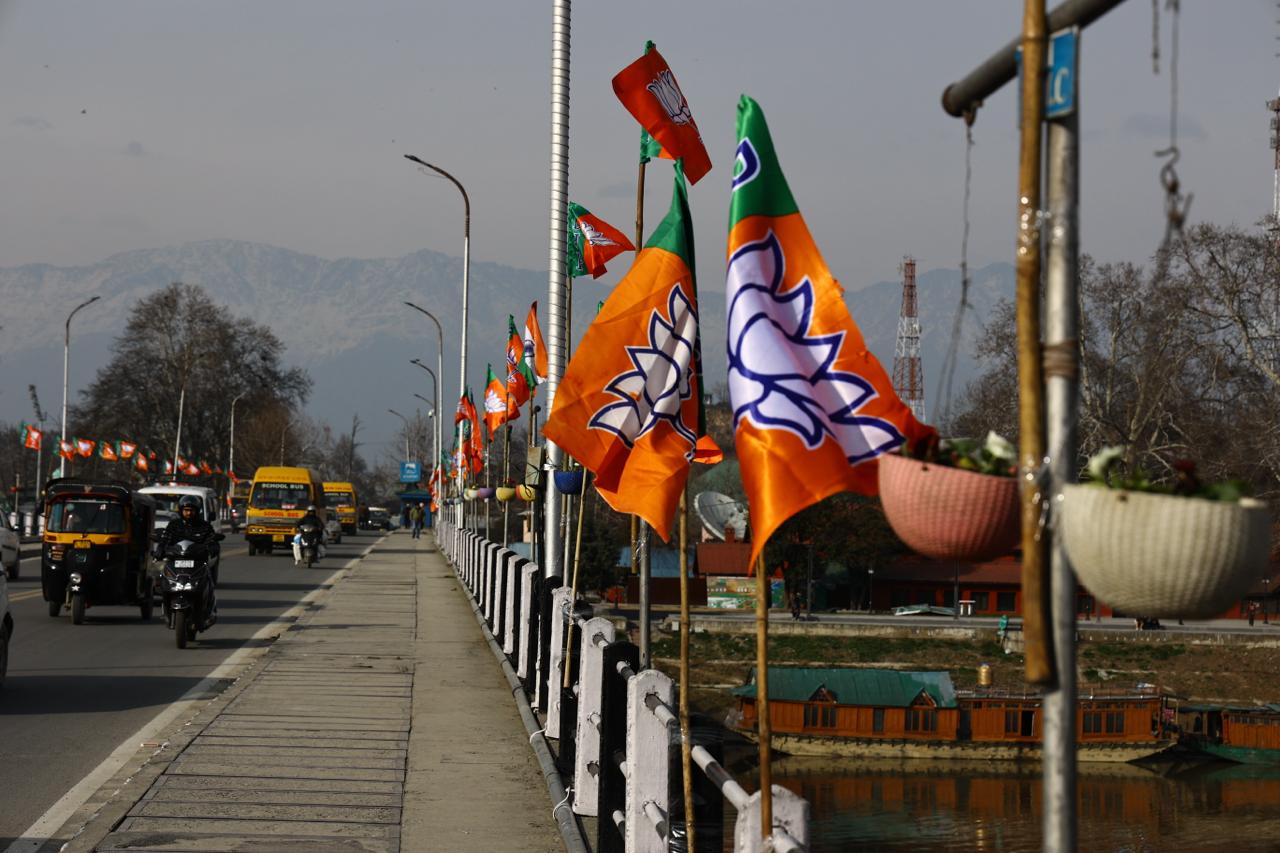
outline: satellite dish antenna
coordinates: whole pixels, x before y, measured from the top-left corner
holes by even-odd
[[[706,532],[716,540],[724,540],[726,527],[731,527],[736,538],[741,541],[746,539],[748,516],[747,508],[740,502],[724,494],[713,491],[705,491],[697,494],[694,499],[695,510]]]

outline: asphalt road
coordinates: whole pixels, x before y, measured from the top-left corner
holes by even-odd
[[[327,557],[310,570],[293,566],[291,555],[279,551],[271,557],[249,557],[242,537],[234,534],[224,542],[219,591],[219,622],[184,650],[178,650],[157,606],[153,620],[143,623],[136,607],[91,607],[82,626],[73,626],[68,613],[52,619],[39,590],[39,558],[23,560],[20,580],[10,583],[11,608],[15,622],[8,677],[0,693],[0,851],[16,838],[120,745],[247,643],[268,644],[276,632],[255,641],[251,639],[373,541],[374,534],[366,533],[329,547]]]

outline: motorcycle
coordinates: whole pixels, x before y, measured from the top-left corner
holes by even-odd
[[[319,526],[308,522],[300,525],[299,529],[301,562],[308,568],[312,567],[319,557],[323,541],[323,534]]]
[[[217,621],[214,586],[209,567],[209,545],[185,539],[171,545],[164,553],[162,574],[163,610],[168,627],[173,629],[177,648],[182,649],[201,632],[210,629]],[[221,534],[216,534],[214,538],[221,538]]]

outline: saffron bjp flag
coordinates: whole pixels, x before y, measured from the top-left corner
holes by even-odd
[[[97,441],[90,439],[75,438],[74,440],[76,453],[82,457],[87,458],[92,457],[97,445]]]
[[[752,563],[776,528],[793,514],[837,492],[877,493],[878,456],[934,432],[916,420],[896,394],[883,367],[869,351],[844,302],[841,287],[828,270],[806,226],[781,171],[765,119],[757,103],[743,95],[738,108],[736,165],[731,190],[726,291],[729,395],[734,416],[735,442],[752,521]]]
[[[526,369],[525,374],[531,383],[531,390],[548,379],[548,362],[546,348],[537,318],[537,301],[533,301],[527,317],[522,339],[523,350],[522,357]]]
[[[651,42],[647,42],[645,54],[617,74],[612,81],[614,92],[626,108],[661,147],[661,157],[684,161],[684,169],[689,181],[694,184],[711,169],[712,165],[687,102],[669,66]]]
[[[512,416],[508,403],[506,387],[493,372],[491,365],[487,365],[487,380],[483,398],[485,411],[484,419],[491,441],[497,429],[503,425]],[[518,409],[515,414],[518,418]]]
[[[76,448],[73,443],[64,439],[59,439],[59,454],[64,460],[72,460],[76,454]]]
[[[523,357],[524,339],[516,327],[513,316],[509,314],[509,334],[506,352],[507,372],[507,391],[517,410],[529,400],[536,381]]]
[[[149,471],[149,464],[146,456],[142,454],[138,454],[135,458],[134,466],[138,471],[145,472]]]
[[[23,444],[23,448],[39,451],[41,448],[43,434],[41,430],[32,425],[24,425]]]
[[[468,438],[467,454],[469,458],[472,473],[479,474],[483,469],[484,455],[479,415],[472,399],[470,391],[468,387],[467,396],[469,433]]]
[[[615,511],[640,515],[665,540],[669,540],[672,519],[689,473],[690,462],[702,431],[694,245],[684,177],[677,167],[672,207],[588,328],[557,389],[544,433],[593,473],[596,489]]]
[[[133,457],[138,447],[136,443],[124,440],[117,441],[117,453],[121,459],[128,459]]]
[[[618,230],[576,203],[569,202],[567,215],[568,239],[567,268],[569,277],[578,277],[590,273],[593,278],[598,278],[606,272],[605,264],[621,252],[634,250],[633,244]]]
[[[99,445],[99,455],[101,459],[108,461],[116,461],[119,457],[112,442],[102,441]]]

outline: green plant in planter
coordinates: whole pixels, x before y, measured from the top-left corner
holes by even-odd
[[[1123,446],[1109,446],[1103,448],[1089,459],[1082,483],[1123,490],[1201,498],[1214,501],[1237,502],[1249,495],[1247,484],[1239,480],[1229,480],[1217,483],[1203,483],[1197,475],[1195,462],[1190,460],[1177,460],[1173,462],[1174,478],[1170,481],[1159,481],[1138,465],[1130,466],[1123,464],[1127,449]]]
[[[1017,475],[1016,448],[1006,439],[991,430],[983,440],[963,438],[938,439],[936,435],[931,435],[904,450],[904,455],[922,461],[976,472],[989,475],[1013,477]]]

